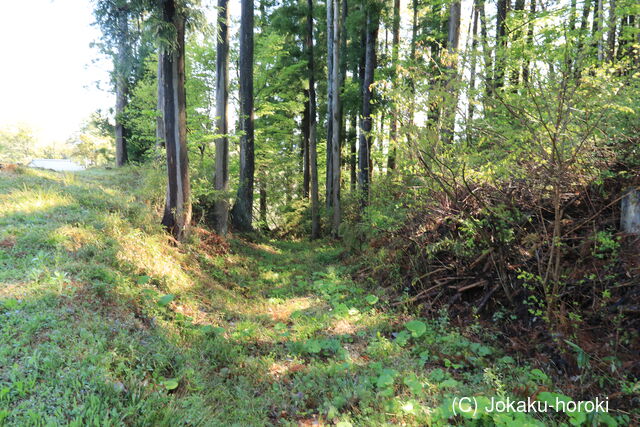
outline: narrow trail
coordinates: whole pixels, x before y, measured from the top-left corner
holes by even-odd
[[[136,169],[116,171],[88,171],[72,175],[38,171],[3,174],[0,187],[0,425],[241,425],[447,425],[451,419],[466,423],[451,412],[453,397],[475,395],[490,396],[520,387],[526,391],[551,382],[542,372],[528,368],[490,345],[496,339],[474,324],[462,331],[450,325],[446,316],[434,320],[420,319],[416,311],[391,309],[377,284],[353,282],[350,267],[341,261],[342,248],[325,241],[313,242],[230,238],[228,250],[207,231],[196,229],[190,240],[176,248],[159,225],[147,187]],[[539,426],[541,422],[529,417],[526,422]]]

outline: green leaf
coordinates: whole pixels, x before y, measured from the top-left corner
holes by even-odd
[[[168,294],[163,296],[158,300],[157,304],[163,307],[167,306],[175,297],[176,296],[172,294]]]
[[[545,383],[548,381],[548,376],[542,371],[541,370],[536,368],[537,369],[532,369],[529,373],[529,377],[536,382]]]
[[[411,335],[415,338],[417,338],[423,335],[426,331],[426,324],[423,322],[418,320],[414,320],[409,322],[404,326],[411,332]]]
[[[346,421],[341,421],[336,424],[336,427],[352,427],[352,424],[350,422]]]
[[[368,295],[365,299],[368,304],[372,305],[376,304],[379,300],[379,299],[377,296],[373,295]]]
[[[422,384],[414,373],[412,373],[408,375],[403,379],[403,382],[411,391],[414,395],[420,395],[422,391]]]
[[[571,424],[575,426],[579,426],[583,425],[584,421],[585,423],[587,418],[586,413],[582,411],[576,411],[574,412],[569,412],[567,413],[569,417],[570,421]]]
[[[142,275],[137,278],[136,283],[140,285],[146,284],[150,281],[150,277],[146,275]]]
[[[376,383],[377,387],[381,389],[392,386],[394,382],[395,377],[399,373],[392,369],[384,369],[378,378]]]
[[[179,383],[177,379],[168,379],[162,382],[163,386],[164,384],[165,389],[169,391],[172,390],[176,389],[178,387]]]
[[[395,341],[400,347],[404,347],[407,343],[409,339],[410,335],[407,331],[404,330],[399,332],[396,336]]]

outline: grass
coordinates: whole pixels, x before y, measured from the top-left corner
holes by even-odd
[[[325,242],[232,239],[230,253],[222,254],[202,242],[197,233],[181,247],[173,247],[160,227],[145,182],[144,170],[129,168],[118,171],[89,170],[75,175],[29,170],[0,174],[0,425],[256,425],[426,425],[469,424],[540,425],[568,419],[480,413],[473,419],[452,414],[453,397],[474,396],[524,397],[554,387],[543,372],[526,367],[490,344],[494,339],[472,324],[463,330],[452,327],[445,316],[434,320],[418,319],[410,313],[390,309],[375,288],[351,280],[348,268],[339,262],[341,248]]]

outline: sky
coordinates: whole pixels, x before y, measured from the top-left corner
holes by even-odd
[[[90,43],[98,39],[99,31],[93,26],[92,2],[88,0],[0,0],[0,37],[4,57],[0,69],[0,129],[24,124],[33,128],[39,141],[43,144],[66,140],[97,109],[109,110],[114,103],[114,95],[108,91],[109,72],[110,66],[107,60],[92,63],[99,56],[97,49],[90,47]],[[101,90],[96,87],[98,80],[106,90]]]

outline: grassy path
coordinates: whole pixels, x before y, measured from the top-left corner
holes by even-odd
[[[540,425],[540,420],[513,414],[501,416],[479,413],[477,421],[453,416],[450,403],[455,396],[527,394],[551,383],[541,371],[528,369],[479,339],[490,340],[475,324],[463,332],[450,326],[446,318],[430,321],[390,310],[375,289],[352,281],[348,270],[339,260],[341,249],[325,242],[260,241],[231,240],[228,252],[222,254],[215,237],[201,230],[179,248],[170,245],[148,204],[142,171],[131,169],[123,171],[90,171],[74,176],[32,171],[0,175],[0,425],[242,425],[434,425],[506,422],[512,425]]]

